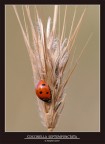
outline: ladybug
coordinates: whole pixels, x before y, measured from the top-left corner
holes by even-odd
[[[45,81],[44,80],[40,80],[37,85],[36,88],[36,94],[38,97],[39,98],[45,102],[47,103],[51,103],[51,92],[49,87]]]

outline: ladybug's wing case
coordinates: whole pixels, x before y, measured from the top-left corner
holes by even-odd
[[[51,101],[51,94],[49,86],[42,80],[38,83],[38,84],[36,88],[36,93],[39,98],[44,101],[50,103]]]

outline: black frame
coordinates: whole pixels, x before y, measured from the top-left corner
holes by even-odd
[[[5,143],[25,143],[36,143],[34,144],[41,143],[45,143],[44,139],[29,140],[23,139],[29,135],[44,135],[49,136],[49,134],[52,135],[75,135],[81,139],[74,140],[72,138],[71,140],[63,139],[56,143],[63,143],[65,142],[70,144],[74,143],[75,144],[83,143],[84,144],[98,144],[105,144],[105,112],[104,114],[105,106],[105,82],[105,58],[105,28],[104,30],[105,24],[105,6],[104,1],[98,0],[71,0],[61,1],[53,0],[53,2],[45,0],[43,2],[40,0],[37,1],[33,0],[3,0],[3,3],[2,0],[1,0],[0,5],[0,42],[1,46],[0,51],[0,75],[0,113],[0,144]],[[100,49],[101,54],[100,58],[100,73],[101,71],[100,78],[101,82],[100,83],[100,87],[101,93],[100,91],[101,101],[100,105],[101,107],[101,118],[100,116],[101,124],[100,122],[101,127],[101,131],[99,132],[52,132],[48,133],[46,132],[42,133],[36,132],[5,132],[5,5],[7,4],[96,4],[100,5],[100,13],[101,11],[100,22],[101,23],[100,30],[101,33],[100,38],[100,45],[101,51]],[[51,142],[46,142],[49,143],[53,143]]]

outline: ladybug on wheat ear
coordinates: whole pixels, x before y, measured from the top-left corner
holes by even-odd
[[[38,97],[39,98],[45,102],[50,103],[51,103],[51,92],[49,87],[45,81],[44,80],[40,80],[37,85],[36,88],[36,94]]]

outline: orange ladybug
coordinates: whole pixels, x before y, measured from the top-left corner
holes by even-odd
[[[40,80],[37,85],[36,88],[36,94],[38,97],[39,98],[45,102],[50,103],[51,101],[51,92],[49,87],[45,81],[44,80]]]

